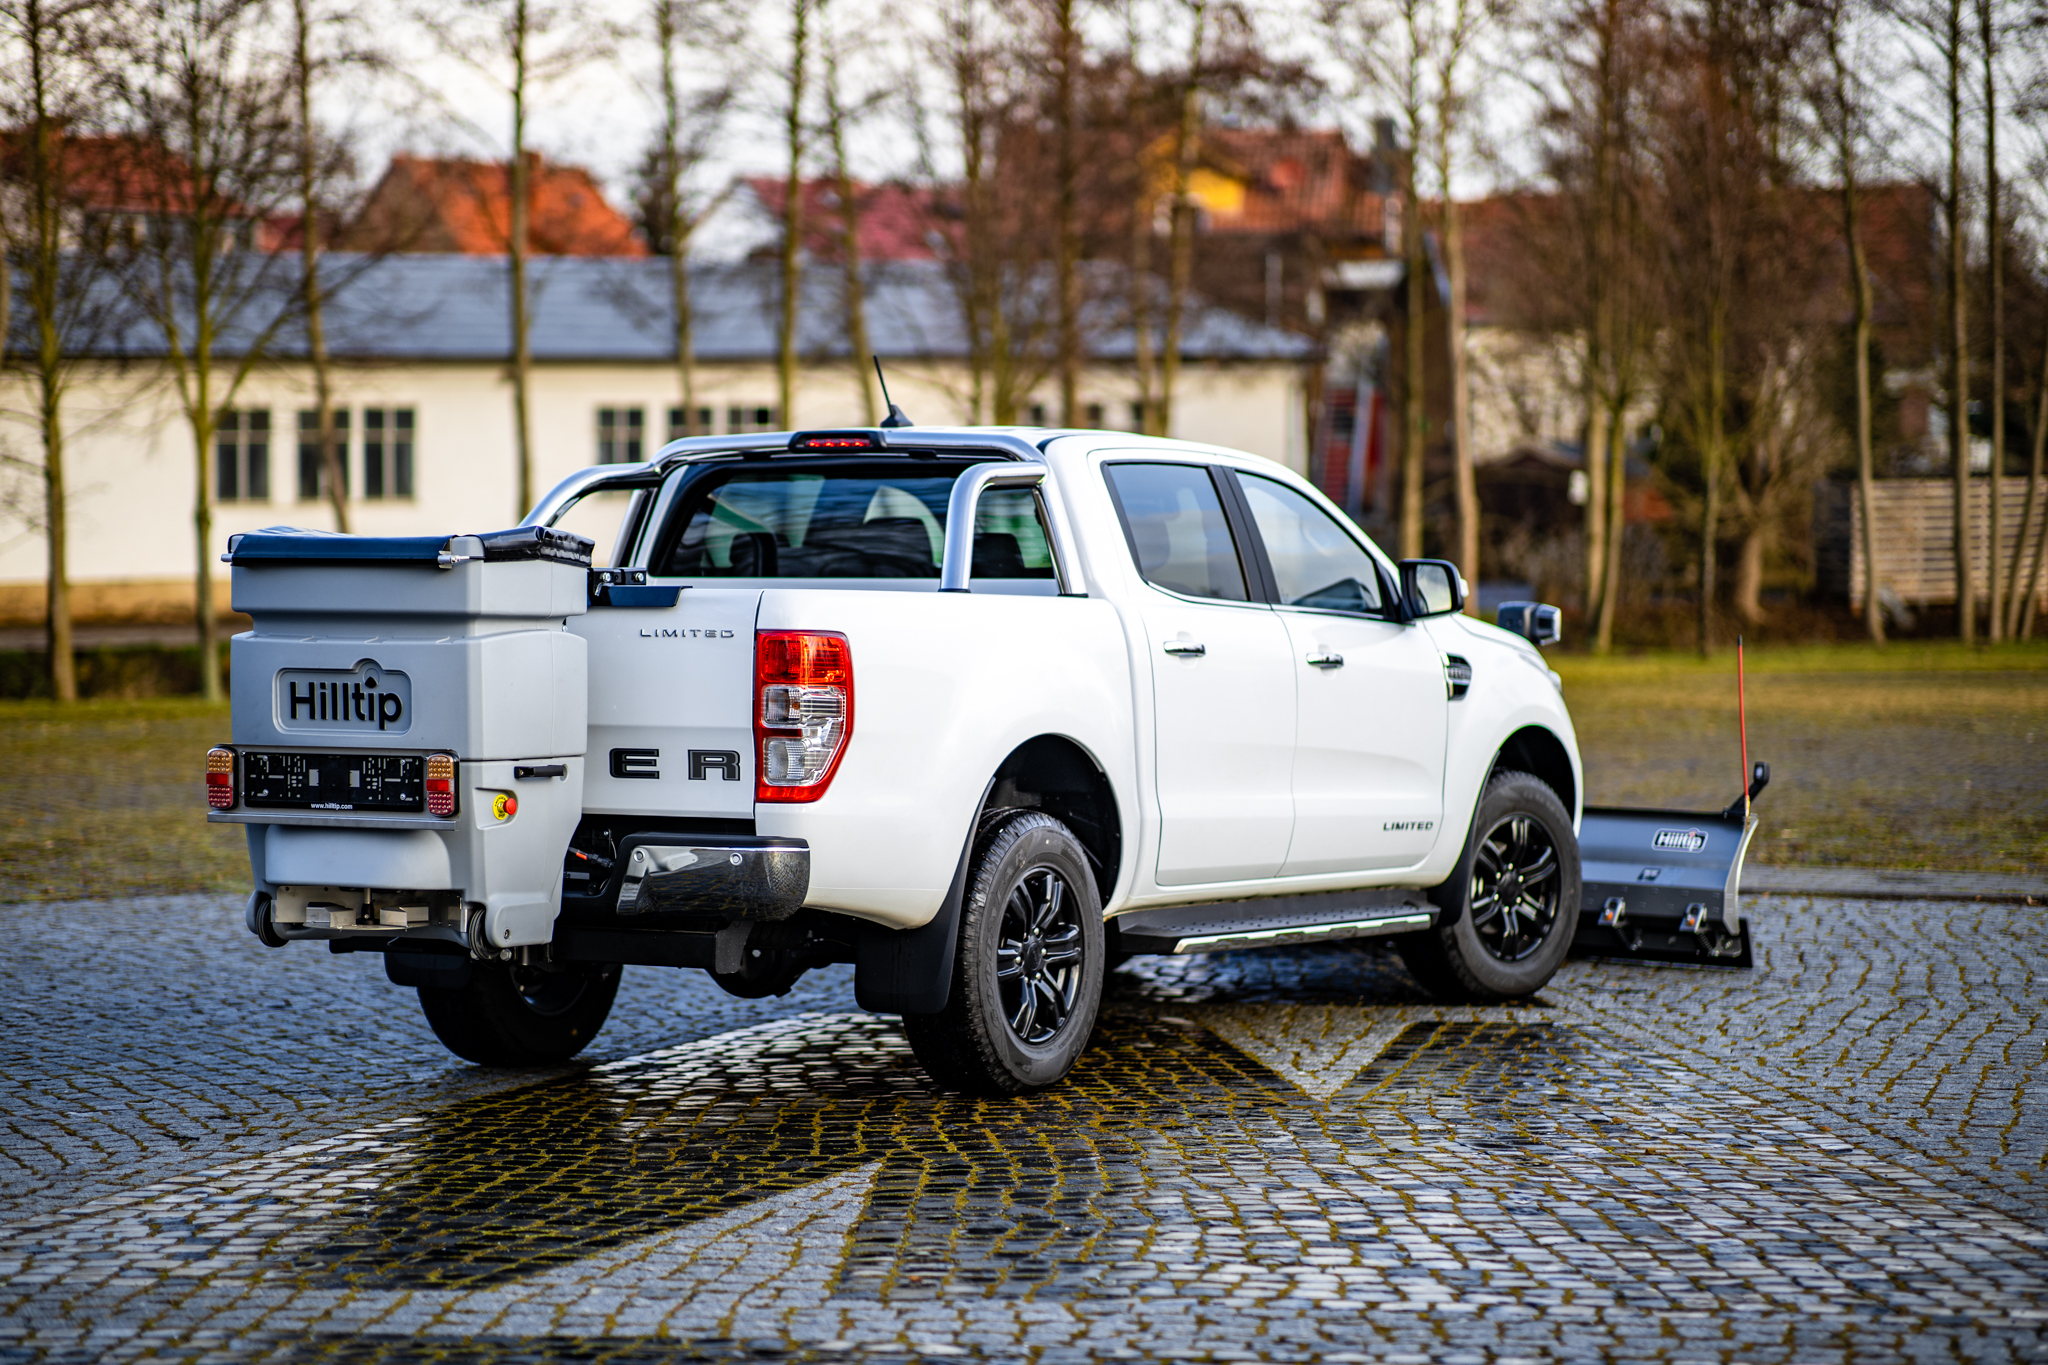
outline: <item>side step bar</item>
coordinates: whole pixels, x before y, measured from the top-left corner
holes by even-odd
[[[1334,941],[1425,930],[1436,922],[1439,910],[1414,889],[1394,888],[1212,903],[1132,911],[1113,919],[1116,949],[1128,953],[1178,955]]]

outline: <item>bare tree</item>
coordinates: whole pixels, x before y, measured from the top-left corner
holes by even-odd
[[[1445,324],[1450,370],[1450,415],[1448,432],[1453,464],[1458,533],[1456,560],[1468,583],[1479,582],[1480,513],[1470,429],[1470,385],[1466,314],[1468,285],[1462,216],[1454,193],[1469,131],[1465,123],[1477,93],[1475,82],[1475,49],[1494,22],[1505,15],[1505,0],[1449,0],[1435,44],[1434,100],[1435,164],[1445,267],[1450,289]],[[1467,600],[1466,611],[1478,614],[1477,592]]]
[[[796,375],[804,218],[802,170],[808,141],[805,107],[811,19],[814,0],[790,0],[789,47],[785,72],[786,94],[782,112],[787,159],[782,210],[782,238],[779,249],[780,287],[778,338],[778,388],[781,422],[794,425],[793,408]]]
[[[860,234],[861,206],[847,155],[846,136],[850,115],[843,103],[840,85],[842,33],[829,31],[823,35],[823,79],[827,142],[831,156],[837,203],[842,274],[842,311],[847,331],[854,380],[860,392],[866,424],[878,423],[882,415],[872,366],[873,354],[867,326]]]
[[[1425,244],[1420,157],[1432,142],[1430,66],[1434,42],[1434,0],[1323,0],[1320,18],[1341,59],[1354,70],[1361,92],[1392,103],[1405,145],[1396,168],[1400,241],[1405,269],[1400,385],[1402,409],[1401,478],[1397,536],[1401,557],[1418,557],[1423,547],[1427,426],[1426,379],[1428,296],[1432,273]]]
[[[1884,644],[1885,634],[1876,548],[1871,357],[1873,326],[1873,293],[1861,219],[1859,150],[1864,134],[1865,98],[1844,52],[1849,11],[1848,0],[1821,0],[1819,35],[1828,57],[1824,76],[1810,92],[1832,150],[1840,197],[1844,236],[1849,256],[1849,291],[1854,315],[1855,433],[1864,568],[1863,599],[1866,632],[1874,643]]]
[[[296,315],[300,291],[286,275],[285,257],[259,249],[258,232],[292,195],[297,161],[289,78],[260,46],[263,11],[257,0],[153,0],[138,17],[128,95],[138,132],[127,176],[137,198],[149,205],[148,224],[130,275],[134,297],[160,333],[174,389],[194,439],[196,590],[202,695],[213,701],[221,696],[212,538],[216,423],[285,324]]]
[[[738,42],[730,12],[682,0],[653,0],[651,19],[658,56],[657,98],[662,118],[656,140],[641,163],[639,203],[642,226],[651,248],[666,257],[679,395],[685,436],[699,435],[693,326],[688,257],[694,232],[731,196],[733,184],[711,193],[700,192],[692,182],[709,159],[737,95],[735,78],[723,78],[694,89],[685,87],[678,65],[688,55],[707,55],[717,47]]]
[[[85,342],[103,329],[112,300],[106,275],[105,236],[87,231],[76,190],[82,137],[103,121],[106,89],[95,68],[112,9],[104,0],[0,0],[0,108],[17,131],[0,143],[0,160],[20,191],[14,205],[0,199],[0,367],[7,363],[14,268],[19,258],[27,287],[24,301],[31,343],[19,360],[29,377],[35,400],[30,418],[41,446],[39,517],[47,551],[45,633],[47,666],[52,696],[65,703],[78,699],[68,573],[68,518],[63,401]]]
[[[292,55],[290,77],[296,123],[302,302],[308,354],[313,369],[315,408],[313,435],[318,444],[323,478],[338,532],[349,532],[344,442],[337,440],[334,415],[332,372],[325,331],[325,308],[339,284],[323,270],[324,236],[329,219],[337,217],[332,190],[349,165],[347,150],[339,141],[324,137],[313,112],[316,86],[339,66],[373,60],[352,34],[340,45],[321,49],[315,31],[321,28],[336,29],[349,20],[345,15],[321,15],[316,0],[292,0],[291,17]]]
[[[1993,18],[1993,0],[1978,0],[1983,91],[1985,190],[1985,236],[1989,295],[1991,443],[1989,528],[1987,566],[1987,634],[1993,643],[2003,640],[2005,614],[1999,565],[2003,525],[2003,478],[2005,463],[2005,261],[2007,236],[2001,215],[1997,139],[1999,121],[1997,78],[1998,43]]]
[[[1166,300],[1163,343],[1160,354],[1156,419],[1147,408],[1147,427],[1160,435],[1171,434],[1173,404],[1181,365],[1182,330],[1193,273],[1195,214],[1190,188],[1200,153],[1202,77],[1208,34],[1210,0],[1188,0],[1189,43],[1177,101],[1178,111],[1173,158],[1168,291]],[[1145,289],[1145,281],[1133,281],[1136,288]]]
[[[444,51],[457,58],[497,88],[507,101],[508,199],[507,255],[516,472],[515,517],[523,517],[534,501],[531,407],[530,271],[533,156],[527,137],[533,102],[550,86],[562,81],[605,53],[612,35],[591,21],[573,0],[460,0],[451,8],[420,11],[418,19]],[[471,120],[463,120],[472,132],[483,133]]]

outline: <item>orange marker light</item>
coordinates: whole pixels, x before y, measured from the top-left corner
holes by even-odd
[[[207,757],[207,794],[210,808],[224,810],[233,807],[236,799],[234,768],[235,751],[222,747],[216,747],[209,750]]]

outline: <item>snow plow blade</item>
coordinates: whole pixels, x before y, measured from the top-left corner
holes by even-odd
[[[1589,807],[1583,811],[1580,834],[1582,901],[1573,955],[1737,968],[1753,967],[1748,921],[1740,915],[1739,886],[1744,855],[1757,823],[1748,805],[1769,781],[1769,764],[1756,763],[1748,791],[1720,813]]]

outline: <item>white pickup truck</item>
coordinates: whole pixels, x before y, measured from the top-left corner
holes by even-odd
[[[554,1064],[584,1046],[609,1014],[623,963],[699,967],[737,995],[783,993],[808,968],[851,962],[862,1007],[901,1016],[920,1061],[941,1085],[999,1095],[1052,1084],[1071,1068],[1093,1029],[1106,972],[1125,954],[1197,952],[1387,935],[1431,992],[1479,1001],[1526,997],[1545,984],[1569,948],[1580,905],[1580,757],[1557,679],[1535,647],[1556,635],[1552,609],[1521,605],[1505,630],[1462,614],[1464,583],[1443,561],[1390,561],[1315,489],[1271,461],[1212,447],[1104,432],[900,427],[680,440],[647,463],[581,470],[508,533],[413,539],[264,531],[231,541],[234,605],[255,621],[233,644],[233,742],[208,754],[210,819],[246,825],[255,883],[247,924],[265,942],[379,952],[453,1052],[487,1066]],[[557,527],[574,506],[599,494],[626,503],[608,566],[590,567],[591,541]]]

